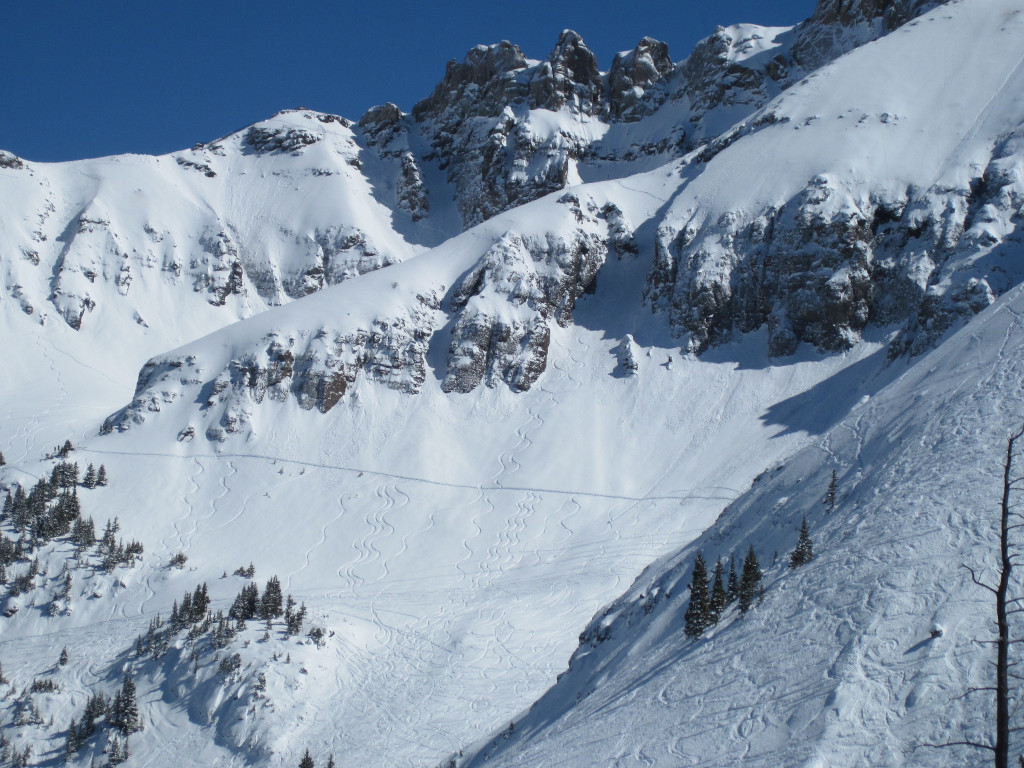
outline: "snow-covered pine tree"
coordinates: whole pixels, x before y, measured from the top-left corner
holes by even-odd
[[[791,555],[789,563],[790,567],[794,568],[810,562],[813,558],[813,547],[812,540],[809,534],[806,518],[804,516],[802,522],[796,547]]]
[[[263,594],[260,599],[259,610],[258,615],[260,619],[271,620],[280,617],[283,612],[283,595],[279,579],[276,575],[270,578],[267,583]]]
[[[62,667],[68,664],[69,656],[67,646],[64,646],[60,654],[58,661],[58,666]]]
[[[712,625],[710,599],[708,593],[708,579],[705,562],[702,554],[698,553],[695,561],[690,588],[690,598],[689,605],[684,615],[685,622],[684,631],[687,637],[695,638],[700,636],[708,626]]]
[[[83,479],[83,485],[87,488],[92,489],[96,487],[97,483],[97,474],[94,466],[91,462],[87,468],[86,472]]]
[[[6,461],[2,452],[1,450],[0,453],[0,466],[2,466],[6,465]]]
[[[192,597],[192,622],[195,623],[202,621],[206,614],[209,604],[208,585],[204,582],[196,587]]]
[[[255,582],[251,582],[243,588],[236,597],[228,613],[229,617],[241,621],[256,618],[259,608],[259,590]]]
[[[108,764],[111,766],[115,766],[121,764],[123,760],[120,741],[117,735],[114,735],[110,743],[108,758]]]
[[[286,610],[286,634],[292,636],[300,634],[305,618],[307,610],[304,603],[298,608],[294,608],[294,601],[289,594],[288,599],[291,604],[288,610]]]
[[[326,768],[336,768],[333,754],[332,752],[329,756],[327,764],[326,763]]]
[[[727,607],[729,603],[729,596],[724,584],[724,569],[721,559],[716,561],[710,598],[710,610],[713,623],[717,623]]]
[[[142,730],[143,727],[136,700],[136,687],[131,673],[126,670],[122,687],[115,695],[115,702],[111,708],[111,723],[125,736]]]
[[[87,701],[79,729],[81,739],[83,740],[93,735],[95,731],[95,721],[99,718],[107,714],[109,708],[104,696],[102,693],[93,694]]]
[[[831,476],[829,484],[823,503],[830,514],[836,507],[837,487],[837,472],[834,468],[831,473]]]
[[[284,616],[286,624],[287,624],[292,615],[292,613],[296,605],[295,601],[290,593],[286,596],[285,605]]]
[[[762,578],[762,573],[752,544],[744,561],[738,592],[738,605],[741,613],[745,613],[752,605],[754,601],[761,593],[760,583]]]
[[[300,760],[299,764],[299,768],[314,768],[315,764],[313,759],[310,754],[308,748],[307,748],[302,759]]]
[[[65,762],[71,762],[74,755],[80,749],[82,742],[79,732],[78,720],[73,718],[68,728],[65,745]]]

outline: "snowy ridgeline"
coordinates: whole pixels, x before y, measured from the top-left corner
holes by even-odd
[[[307,110],[288,111],[230,136],[164,157],[127,156],[62,164],[0,163],[0,195],[5,212],[2,300],[8,313],[77,330],[87,348],[116,335],[138,359],[157,356],[215,330],[344,283],[319,323],[252,325],[231,374],[226,367],[205,371],[206,378],[249,376],[243,355],[286,354],[277,371],[252,371],[260,392],[282,380],[304,406],[328,410],[359,375],[410,391],[419,390],[428,368],[444,369],[445,389],[463,393],[483,384],[529,389],[549,364],[546,353],[553,327],[571,322],[580,297],[603,288],[597,274],[610,259],[633,261],[632,311],[644,305],[659,315],[659,342],[699,354],[752,331],[766,329],[769,354],[790,357],[805,343],[827,352],[844,351],[872,332],[898,327],[890,352],[920,354],[1021,279],[1010,257],[1019,240],[1016,214],[1024,194],[1018,73],[1011,0],[1001,0],[981,10],[956,2],[913,20],[929,3],[855,4],[841,12],[823,0],[813,19],[791,30],[741,25],[718,30],[681,63],[672,65],[662,44],[647,39],[603,73],[579,36],[565,32],[547,62],[530,62],[511,44],[474,48],[408,116],[392,105],[374,108],[357,123]],[[349,319],[336,311],[366,293],[361,277],[379,270],[402,290],[399,307]],[[408,263],[436,253],[429,271]],[[85,355],[107,366],[103,349]]]
[[[678,65],[650,38],[602,72],[579,36],[565,32],[547,61],[530,62],[511,44],[476,47],[409,116],[386,104],[356,123],[302,109],[181,153],[43,165],[0,154],[0,303],[8,376],[0,376],[0,486],[11,493],[3,512],[0,733],[15,764],[102,763],[293,766],[304,760],[396,765],[574,765],[621,762],[654,765],[962,765],[978,755],[922,744],[987,737],[985,694],[958,695],[988,683],[985,597],[956,566],[991,566],[991,518],[1004,433],[1018,422],[1024,97],[1019,48],[1024,22],[1017,0],[821,4],[810,21],[791,30],[741,25],[720,29]]]

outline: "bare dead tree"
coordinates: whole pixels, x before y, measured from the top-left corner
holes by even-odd
[[[1010,734],[1024,729],[1010,727],[1011,716],[1016,713],[1011,711],[1010,678],[1024,679],[1010,672],[1009,650],[1011,645],[1021,640],[1011,640],[1009,626],[1010,616],[1024,611],[1024,597],[1009,598],[1011,579],[1016,556],[1011,550],[1011,532],[1024,526],[1024,514],[1015,510],[1016,505],[1012,500],[1014,495],[1024,489],[1024,476],[1015,476],[1014,464],[1018,442],[1024,435],[1024,425],[1018,431],[1008,437],[1003,464],[1003,478],[1000,511],[998,582],[994,586],[982,580],[970,565],[961,564],[970,574],[973,583],[989,591],[994,596],[997,637],[992,643],[996,646],[995,685],[969,689],[965,695],[979,691],[991,691],[995,694],[996,711],[993,743],[989,744],[967,740],[926,745],[940,747],[965,746],[988,750],[993,754],[995,768],[1008,768]],[[1024,768],[1024,757],[1018,756],[1019,765]]]

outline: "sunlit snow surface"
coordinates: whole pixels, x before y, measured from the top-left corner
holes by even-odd
[[[99,523],[117,514],[124,534],[145,544],[143,564],[117,576],[78,579],[71,616],[53,617],[30,605],[0,623],[2,669],[18,690],[42,674],[61,681],[63,693],[40,702],[53,738],[36,742],[36,759],[61,760],[63,726],[82,711],[90,686],[112,691],[136,636],[186,590],[208,581],[216,607],[227,607],[243,581],[223,574],[253,561],[260,584],[273,573],[331,634],[323,649],[290,640],[291,663],[273,663],[254,626],[244,662],[269,668],[266,703],[251,711],[246,694],[140,664],[137,680],[147,730],[132,737],[133,763],[141,765],[294,765],[305,749],[343,764],[424,767],[477,743],[493,765],[963,765],[968,753],[913,748],[964,731],[979,738],[982,707],[954,698],[986,675],[984,598],[956,568],[961,560],[985,560],[1000,443],[1020,415],[1021,300],[1015,292],[926,359],[885,364],[884,338],[863,342],[847,355],[766,359],[759,333],[696,359],[683,357],[639,298],[659,214],[684,226],[787,199],[818,173],[842,177],[849,197],[900,186],[953,182],[1022,118],[1019,40],[1024,39],[1019,1],[964,2],[948,5],[827,68],[767,107],[790,119],[749,133],[697,171],[688,158],[629,178],[583,185],[574,191],[598,201],[615,200],[638,226],[643,263],[609,261],[570,328],[553,330],[549,367],[529,393],[481,388],[468,395],[444,395],[437,354],[421,393],[407,396],[360,379],[328,415],[268,400],[253,411],[251,431],[218,444],[205,440],[201,387],[182,387],[172,405],[126,433],[98,436],[101,420],[130,401],[144,360],[184,344],[210,375],[271,331],[357,323],[426,289],[446,290],[506,231],[563,227],[565,209],[547,197],[454,238],[400,236],[372,190],[344,187],[343,215],[359,222],[400,262],[276,309],[256,300],[217,310],[141,270],[125,304],[103,280],[94,285],[99,309],[77,333],[52,314],[42,326],[14,301],[2,300],[4,369],[0,370],[0,447],[8,461],[0,480],[30,482],[51,465],[38,460],[67,437],[79,447],[73,459],[107,465],[111,486],[83,493],[84,511]],[[39,182],[64,190],[54,207],[98,206],[97,215],[164,221],[169,234],[200,231],[209,223],[174,196],[147,198],[155,210],[132,208],[133,185],[99,182],[123,172],[162,187],[180,169],[168,159],[125,158],[35,169],[34,181],[3,188],[11,207]],[[679,630],[695,540],[737,502],[699,542],[708,558],[757,545],[768,573],[766,601],[743,621],[727,619],[706,642],[686,643]],[[307,228],[331,218],[267,165],[265,182],[224,188],[240,242],[296,242],[281,226],[300,210]],[[626,591],[606,617],[612,639],[577,656],[572,669],[525,719],[520,716],[564,671],[586,622]],[[819,558],[792,575],[783,562],[806,512]],[[49,284],[22,262],[5,265],[7,287],[22,283],[36,306],[44,306]],[[626,331],[637,337],[639,374],[626,378],[616,367],[615,348]],[[841,506],[828,518],[819,504],[833,467],[841,472]],[[923,88],[895,75],[919,69],[941,73],[941,86]],[[639,603],[656,587],[672,594],[647,615]],[[43,731],[7,728],[18,745]],[[184,571],[165,567],[178,551],[189,556]],[[53,670],[64,645],[73,652],[67,669]],[[49,577],[59,578],[61,551],[46,564]],[[946,627],[943,638],[926,642],[933,621]],[[515,737],[491,739],[516,718]],[[176,439],[190,422],[198,428],[192,441]],[[145,307],[146,327],[132,317],[131,306]]]

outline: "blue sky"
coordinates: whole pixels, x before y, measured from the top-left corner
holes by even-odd
[[[160,0],[57,0],[44,3],[10,3],[4,10],[4,39],[0,54],[4,85],[0,127],[0,147],[35,161],[55,161],[128,152],[162,154],[213,139],[289,107],[304,106],[356,119],[371,105],[392,101],[407,111],[437,83],[449,58],[461,58],[472,45],[510,39],[532,58],[546,57],[564,27],[576,29],[597,55],[602,69],[607,69],[616,51],[631,48],[646,34],[668,42],[673,60],[684,59],[694,43],[719,25],[744,21],[788,26],[812,14],[815,0],[778,0],[775,4],[745,0],[696,1],[522,0],[515,3],[375,1],[357,3]]]

